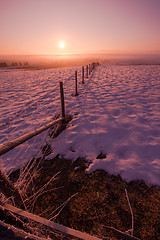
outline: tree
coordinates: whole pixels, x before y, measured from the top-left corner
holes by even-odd
[[[7,67],[8,66],[6,62],[0,62],[0,67]]]

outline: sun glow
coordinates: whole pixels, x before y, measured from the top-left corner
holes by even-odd
[[[59,44],[59,46],[61,49],[64,48],[65,44],[63,41],[60,41]]]

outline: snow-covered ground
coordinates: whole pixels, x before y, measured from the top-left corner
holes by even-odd
[[[44,70],[35,71],[1,70],[0,75],[1,92],[0,99],[1,104],[0,121],[0,144],[3,144],[37,128],[52,120],[60,111],[59,80],[64,82],[65,101],[67,114],[73,115],[73,119],[66,130],[53,140],[48,137],[48,131],[45,132],[23,144],[1,157],[1,168],[5,171],[9,172],[14,168],[21,166],[34,156],[39,156],[41,152],[40,148],[47,142],[52,145],[53,153],[46,157],[49,159],[59,154],[74,160],[79,157],[83,157],[93,162],[88,167],[89,172],[99,169],[103,169],[113,174],[119,174],[128,181],[135,179],[143,179],[146,183],[160,185],[160,65],[149,66],[124,66],[102,65],[92,72],[88,79],[85,78],[85,84],[78,84],[78,88],[79,96],[73,98],[71,95],[74,91],[74,71],[78,70],[78,82],[81,83],[81,67]],[[103,159],[97,159],[98,155],[103,153]]]

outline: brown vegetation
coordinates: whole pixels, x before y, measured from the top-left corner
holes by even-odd
[[[141,239],[160,239],[160,190],[155,186],[149,187],[142,181],[133,181],[129,183],[126,182],[119,176],[110,175],[106,172],[102,170],[98,170],[90,174],[86,174],[86,161],[83,159],[77,159],[74,163],[70,160],[62,159],[57,156],[55,159],[49,160],[45,160],[35,178],[34,181],[28,190],[28,196],[32,196],[33,192],[40,188],[50,180],[56,173],[60,172],[57,176],[55,180],[50,183],[45,190],[48,190],[37,199],[32,210],[36,214],[46,218],[49,215],[54,220],[59,223],[69,227],[90,233],[97,236],[117,239],[113,233],[106,231],[103,227],[103,225],[113,227],[124,232],[131,229],[132,224],[131,215],[125,193],[125,189],[127,189],[134,216],[134,236],[135,236]],[[76,193],[77,193],[77,195],[73,197],[61,211],[57,208]],[[10,176],[13,182],[17,177],[17,173],[14,173]],[[56,208],[57,210],[52,214],[51,214]]]

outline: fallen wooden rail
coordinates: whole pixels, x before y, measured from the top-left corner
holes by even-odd
[[[72,229],[68,227],[66,227],[57,223],[50,221],[44,218],[40,217],[36,215],[23,210],[15,207],[11,205],[7,204],[5,204],[2,206],[1,207],[12,212],[13,213],[23,217],[34,221],[42,224],[51,228],[67,235],[69,235],[77,238],[83,240],[101,240],[101,239],[94,236],[90,235],[86,233],[81,232],[77,230]]]
[[[56,124],[62,121],[62,118],[60,118],[58,119],[53,121],[35,130],[20,137],[14,140],[2,145],[1,147],[0,145],[0,156],[4,155],[6,153],[19,145],[35,136],[46,130]]]

